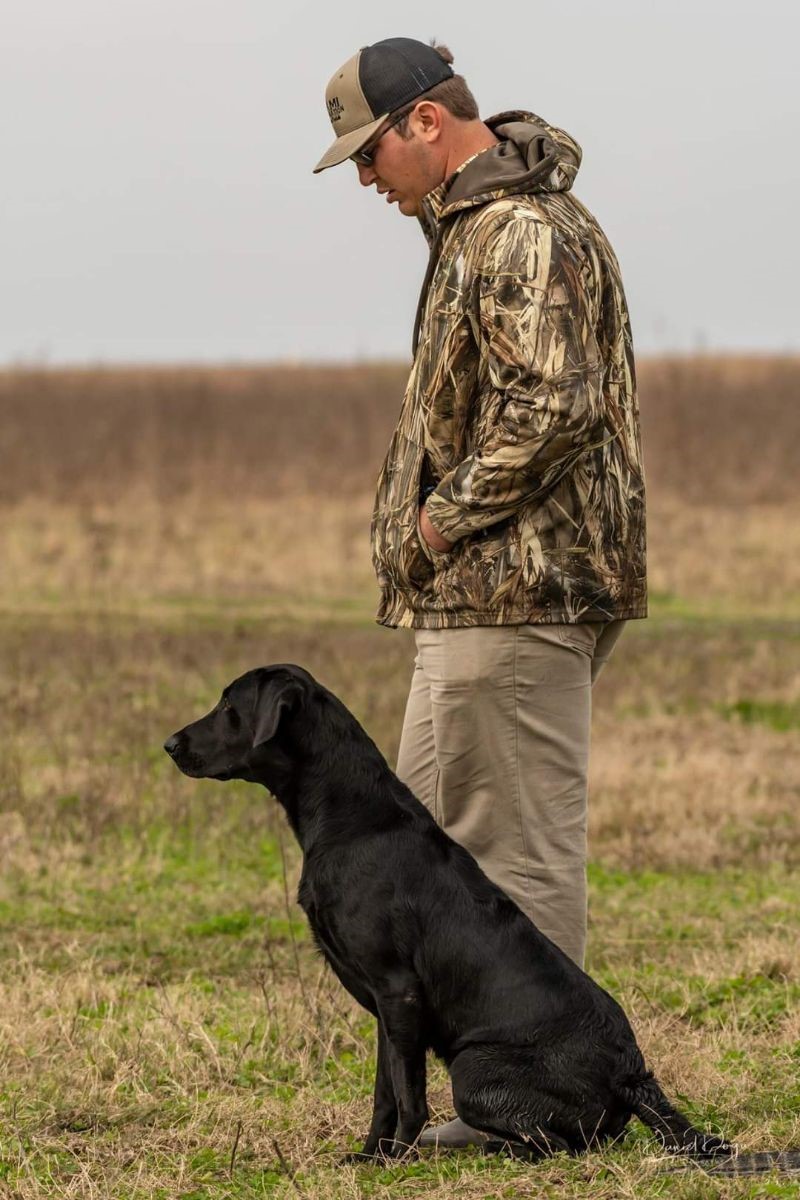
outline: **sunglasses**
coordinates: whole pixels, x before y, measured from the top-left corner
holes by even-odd
[[[381,128],[377,135],[372,141],[368,143],[367,147],[353,153],[349,158],[360,165],[371,166],[373,163],[374,154],[380,141],[387,132],[407,116],[409,112],[402,112],[395,116]]]

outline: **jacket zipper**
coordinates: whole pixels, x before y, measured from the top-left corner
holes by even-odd
[[[423,312],[435,268],[439,259],[444,233],[444,225],[440,222],[433,242],[431,246],[429,258],[420,293],[415,320],[412,342],[412,358],[416,358]]]

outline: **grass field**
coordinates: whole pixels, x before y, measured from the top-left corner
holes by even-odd
[[[339,1165],[368,1127],[374,1060],[373,1025],[314,956],[294,894],[300,858],[273,801],[252,785],[189,781],[160,750],[165,736],[212,705],[222,685],[248,667],[274,661],[299,661],[342,697],[393,762],[413,656],[410,636],[376,627],[367,540],[371,482],[398,398],[399,369],[340,372],[19,374],[4,377],[0,391],[12,450],[3,499],[0,641],[3,753],[0,766],[0,1197],[150,1198],[354,1197],[794,1197],[797,1180],[734,1180],[665,1172],[670,1163],[635,1121],[623,1143],[600,1154],[532,1166],[468,1154],[433,1156],[390,1168]],[[596,691],[592,761],[589,971],[626,1006],[647,1057],[670,1094],[699,1122],[754,1150],[800,1145],[800,973],[797,956],[800,846],[800,538],[792,473],[800,364],[703,362],[652,366],[641,373],[650,489],[652,617],[630,625]],[[434,1117],[451,1116],[446,1075],[433,1064],[429,1096]]]

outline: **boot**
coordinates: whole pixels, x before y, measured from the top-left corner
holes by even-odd
[[[489,1139],[489,1135],[475,1129],[457,1117],[446,1124],[426,1129],[419,1137],[417,1144],[419,1148],[458,1149],[473,1146],[485,1146]]]

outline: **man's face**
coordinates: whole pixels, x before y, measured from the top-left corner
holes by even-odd
[[[366,187],[374,184],[378,193],[385,196],[388,204],[397,203],[400,212],[406,216],[419,216],[422,198],[441,181],[437,176],[436,157],[429,143],[415,134],[413,114],[410,127],[411,136],[407,138],[400,135],[395,128],[390,128],[371,150],[372,162],[369,166],[356,163],[360,183]]]

